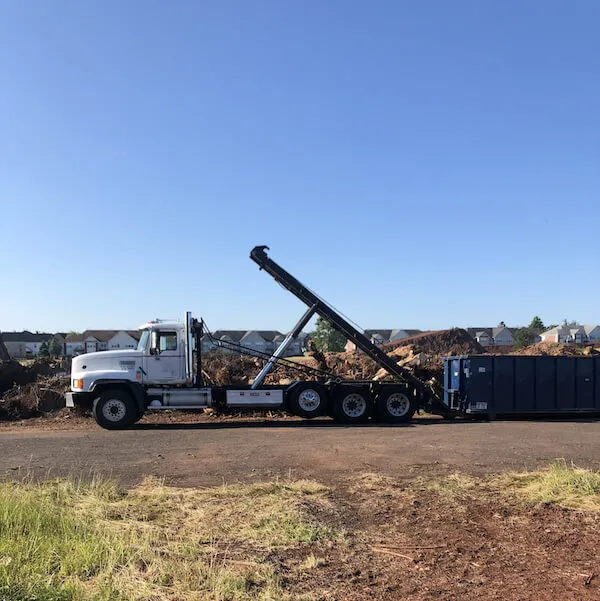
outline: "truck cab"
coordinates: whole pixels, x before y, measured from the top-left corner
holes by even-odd
[[[162,322],[158,321],[145,324],[139,328],[141,332],[140,340],[137,349],[140,354],[142,369],[142,383],[149,385],[182,385],[187,383],[186,367],[186,358],[189,351],[183,324],[176,322]]]

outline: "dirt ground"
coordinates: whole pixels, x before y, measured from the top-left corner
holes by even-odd
[[[288,598],[311,601],[432,599],[493,601],[594,600],[600,598],[600,518],[598,512],[568,510],[544,503],[528,504],[507,496],[492,475],[509,470],[524,471],[546,466],[559,456],[580,466],[600,470],[600,422],[583,421],[481,422],[448,422],[424,418],[407,427],[382,426],[342,427],[329,422],[302,422],[291,420],[270,423],[233,420],[183,424],[180,415],[173,424],[143,422],[131,430],[111,432],[100,429],[88,420],[57,421],[55,428],[37,427],[29,420],[0,429],[0,473],[11,479],[63,476],[88,477],[96,473],[115,478],[129,487],[148,475],[157,476],[170,485],[204,487],[224,484],[308,478],[326,485],[330,491],[326,504],[304,507],[311,520],[343,533],[343,537],[269,552],[259,561],[274,567]]]
[[[466,422],[421,418],[405,426],[338,426],[327,420],[308,422],[291,419],[268,422],[258,419],[218,419],[192,414],[150,415],[131,430],[107,432],[85,418],[36,419],[6,424],[0,429],[0,474],[11,479],[67,476],[88,478],[96,474],[114,478],[127,487],[152,474],[170,485],[192,487],[306,478],[325,484],[330,491],[326,505],[305,506],[309,518],[343,533],[341,539],[317,541],[295,548],[270,550],[260,561],[274,567],[288,598],[314,601],[413,600],[543,601],[566,600],[590,601],[600,598],[600,518],[597,512],[567,510],[544,503],[526,504],[505,495],[492,476],[508,470],[523,471],[545,467],[559,457],[583,467],[600,470],[600,421]],[[257,561],[253,555],[240,562]]]
[[[452,479],[424,480],[410,481],[364,474],[337,487],[333,495],[337,513],[333,522],[350,533],[346,545],[335,545],[324,555],[321,568],[289,582],[295,593],[319,592],[319,599],[336,599],[427,600],[431,599],[495,601],[590,600],[600,598],[598,561],[600,518],[596,513],[575,512],[544,505],[528,506],[502,496],[501,491],[478,478],[456,488]],[[281,571],[291,571],[295,559],[282,556]]]
[[[592,469],[600,470],[600,421],[539,421],[449,422],[433,418],[417,418],[408,424],[395,426],[376,424],[361,426],[340,426],[327,419],[308,421],[289,419],[269,421],[234,418],[207,421],[207,417],[172,413],[173,423],[165,423],[166,415],[148,416],[128,431],[104,431],[90,419],[76,418],[55,420],[44,418],[4,424],[0,429],[0,474],[45,475],[84,475],[96,472],[114,477],[127,484],[138,482],[147,474],[165,479],[167,483],[185,486],[204,486],[289,476],[315,479],[328,484],[357,473],[368,472],[399,478],[409,478],[420,475],[442,475],[454,473],[487,474],[510,470],[529,470],[561,458]]]

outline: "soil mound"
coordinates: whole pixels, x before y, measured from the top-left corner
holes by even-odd
[[[384,349],[392,356],[405,356],[405,347],[411,347],[414,353],[424,353],[435,356],[444,356],[470,354],[480,354],[484,352],[484,348],[472,338],[466,330],[459,328],[454,328],[449,330],[443,330],[423,333],[395,342],[384,345]]]
[[[591,347],[576,346],[578,345],[552,342],[540,342],[511,352],[510,355],[529,356],[583,356],[593,354],[594,349]]]

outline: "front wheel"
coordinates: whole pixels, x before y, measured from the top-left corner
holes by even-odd
[[[381,420],[390,423],[400,423],[409,421],[412,417],[416,410],[416,405],[414,397],[412,399],[408,394],[408,390],[393,388],[389,390],[383,390],[379,396],[377,406],[378,415]]]
[[[106,429],[121,429],[131,427],[137,420],[138,416],[138,412],[134,402],[130,395],[125,391],[117,389],[110,389],[103,392],[94,400],[92,412],[97,423],[102,427]]]

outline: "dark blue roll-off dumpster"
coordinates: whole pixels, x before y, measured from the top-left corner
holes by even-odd
[[[477,356],[448,357],[444,359],[444,401],[449,408],[470,414],[478,414],[490,417],[503,416],[569,414],[600,414],[600,356],[584,357],[556,356]]]

